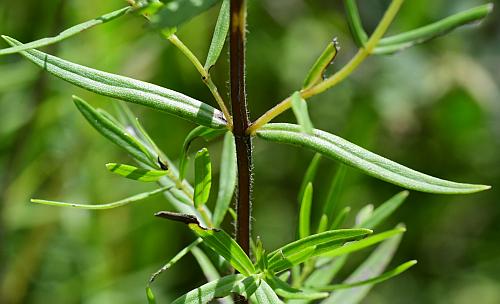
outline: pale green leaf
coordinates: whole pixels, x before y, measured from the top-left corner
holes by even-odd
[[[275,276],[272,275],[268,277],[268,284],[272,287],[276,294],[286,299],[298,299],[315,300],[324,298],[328,297],[329,294],[325,292],[318,292],[309,290],[301,289],[294,288],[284,281]]]
[[[202,250],[197,247],[192,247],[191,252],[195,258],[207,280],[208,281],[213,281],[219,279],[220,277],[219,273],[213,264],[208,257]]]
[[[307,102],[301,97],[299,92],[295,92],[291,97],[292,109],[298,123],[301,127],[303,132],[310,134],[313,132],[313,126],[308,113]]]
[[[219,226],[222,222],[230,206],[236,185],[237,172],[236,153],[234,138],[231,132],[227,132],[224,138],[221,159],[219,186],[217,199],[214,210],[213,219],[213,223],[215,227]]]
[[[82,99],[76,96],[73,96],[74,102],[78,109],[90,124],[100,133],[114,143],[125,150],[137,160],[152,167],[158,167],[156,160],[157,157],[151,154],[147,148],[138,140],[120,127],[104,116]]]
[[[298,203],[300,204],[302,200],[304,193],[305,190],[308,184],[313,182],[315,178],[321,158],[321,154],[320,153],[316,153],[311,160],[305,173],[301,184],[298,196]]]
[[[304,238],[310,235],[310,225],[312,201],[313,189],[312,183],[309,183],[306,188],[304,193],[300,207],[299,220],[299,238]]]
[[[245,275],[248,276],[255,272],[255,269],[250,259],[236,242],[227,233],[222,230],[209,229],[205,229],[195,224],[189,224],[189,227],[200,237],[206,242],[204,243],[217,253],[225,258],[236,270]]]
[[[328,227],[328,216],[325,214],[323,214],[320,219],[317,230],[317,233],[320,233],[326,231]]]
[[[391,260],[397,249],[402,237],[401,233],[385,241],[375,249],[365,261],[346,279],[344,283],[351,283],[365,280],[380,275],[385,269]],[[363,299],[372,288],[373,284],[369,284],[349,289],[340,290],[334,293],[329,297],[323,301],[323,304],[335,304],[339,303],[346,304],[357,304]]]
[[[253,298],[255,303],[262,304],[283,304],[283,303],[278,297],[272,288],[263,280],[262,280],[260,285],[255,292],[255,294],[251,297]]]
[[[210,157],[207,149],[204,148],[197,152],[195,159],[195,182],[194,203],[195,207],[199,208],[205,204],[208,200],[210,194],[212,174]]]
[[[339,284],[331,285],[320,288],[318,289],[325,291],[332,291],[340,289],[346,289],[366,285],[374,285],[383,282],[392,278],[404,272],[408,269],[415,265],[417,263],[416,259],[402,264],[393,269],[390,270],[378,276],[376,276],[366,280],[356,282]]]
[[[160,111],[181,117],[197,124],[215,128],[224,128],[226,125],[226,121],[222,112],[202,102],[180,93],[152,84],[126,77],[104,72],[69,62],[36,50],[21,51],[21,54],[34,63],[56,76],[68,82],[85,89],[102,95],[145,106]],[[10,45],[23,45],[10,37],[3,37]]]
[[[220,10],[218,18],[214,31],[211,43],[204,67],[208,71],[211,67],[215,65],[220,55],[224,45],[228,32],[230,21],[230,0],[223,0]]]
[[[252,276],[246,277],[241,274],[233,274],[235,275],[230,275],[203,285],[189,292],[172,302],[172,304],[206,304],[217,298],[225,297],[229,295],[233,292],[244,296],[248,298],[255,292],[260,283],[260,280]]]
[[[375,207],[371,204],[367,204],[369,205],[366,205],[362,208],[360,210],[357,214],[355,218],[355,226],[357,227],[361,227],[360,224],[366,220],[372,215],[374,208]]]
[[[325,71],[335,58],[339,50],[338,42],[335,37],[332,42],[330,42],[322,53],[318,58],[311,68],[306,77],[303,84],[303,89],[309,88],[321,81],[323,78]]]
[[[339,204],[340,199],[340,195],[343,188],[343,183],[345,178],[346,172],[346,166],[340,163],[331,182],[328,193],[323,209],[323,214],[327,215],[329,219],[334,219],[334,212],[336,208]]]
[[[69,28],[60,33],[56,36],[52,37],[44,38],[24,44],[19,45],[11,47],[4,49],[0,49],[0,56],[3,55],[16,53],[36,48],[40,48],[46,46],[56,43],[71,37],[82,32],[91,28],[97,25],[108,22],[121,16],[125,14],[130,11],[130,7],[125,7],[120,9],[85,22],[79,24]]]
[[[129,165],[114,163],[109,163],[105,165],[109,171],[120,176],[130,179],[145,182],[156,182],[168,173],[168,171],[162,170],[150,170],[139,168]]]
[[[31,202],[34,203],[54,206],[63,207],[69,207],[81,209],[96,210],[101,210],[110,209],[127,205],[131,203],[137,202],[148,198],[155,195],[171,189],[171,187],[163,187],[153,191],[141,193],[118,201],[110,203],[102,204],[83,204],[62,202],[52,201],[37,199],[31,199]]]
[[[301,127],[297,125],[281,123],[275,123],[266,125],[257,131],[257,135],[261,138],[272,141],[290,144],[311,149],[333,159],[340,161],[346,164],[359,169],[365,173],[372,176],[400,186],[409,189],[425,192],[447,194],[462,194],[478,192],[489,189],[491,186],[458,183],[436,178],[405,167],[385,158],[364,149],[339,137],[320,130],[315,129],[312,135],[301,132]]]

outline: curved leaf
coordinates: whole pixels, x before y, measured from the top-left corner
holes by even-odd
[[[204,67],[207,71],[213,66],[214,66],[217,61],[224,46],[225,41],[227,36],[230,22],[230,0],[223,0],[220,10],[218,18],[214,31],[211,43],[207,57]]]
[[[302,128],[303,132],[311,134],[313,130],[313,126],[309,116],[307,104],[305,100],[301,97],[299,92],[295,92],[291,97],[292,107],[293,112],[296,118],[298,123]]]
[[[311,68],[306,77],[303,84],[303,89],[309,88],[321,81],[324,75],[325,71],[335,58],[337,54],[340,49],[336,37],[327,46],[323,52],[318,58],[314,64]]]
[[[3,55],[16,53],[27,50],[47,46],[64,40],[100,24],[108,22],[121,16],[129,12],[131,7],[125,7],[120,9],[85,22],[79,24],[69,28],[65,30],[56,36],[37,40],[24,44],[11,47],[4,49],[0,49],[0,56]]]
[[[344,0],[344,4],[346,12],[349,28],[356,44],[359,47],[363,47],[368,40],[368,36],[364,30],[359,13],[357,6],[356,0]]]
[[[126,77],[104,72],[69,62],[36,50],[21,51],[21,54],[34,63],[56,76],[70,83],[95,93],[138,104],[160,111],[181,117],[194,123],[214,128],[224,128],[226,125],[226,121],[222,112],[204,103],[183,94],[156,85]],[[3,37],[10,45],[23,45],[12,38],[3,36]]]
[[[129,165],[114,163],[109,163],[105,165],[109,171],[113,173],[129,179],[145,182],[155,182],[162,178],[163,176],[167,175],[168,171],[164,170],[150,170],[139,168]]]
[[[305,147],[359,169],[367,174],[385,181],[410,189],[424,192],[448,194],[461,194],[478,192],[489,189],[491,186],[458,183],[436,178],[410,169],[362,148],[346,140],[332,134],[319,130],[315,129],[313,135],[305,134],[301,132],[300,126],[291,124],[281,123],[275,123],[266,125],[257,131],[257,135],[261,138],[272,141]]]

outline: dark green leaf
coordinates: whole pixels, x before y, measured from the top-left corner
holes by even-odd
[[[303,132],[310,134],[311,134],[313,130],[313,126],[309,116],[307,105],[307,102],[301,97],[299,92],[295,92],[292,96],[291,101],[292,99],[292,109],[294,113],[298,123],[301,127]]]
[[[197,152],[195,159],[195,182],[194,203],[196,208],[199,208],[205,204],[208,200],[210,194],[212,174],[211,169],[211,163],[209,154],[207,149],[204,148]]]
[[[489,189],[491,186],[458,183],[436,178],[405,167],[353,144],[339,137],[320,130],[315,129],[312,135],[301,132],[301,127],[297,125],[280,123],[266,124],[264,127],[257,131],[257,135],[264,139],[277,142],[291,144],[311,149],[324,155],[342,162],[346,164],[359,169],[367,174],[405,188],[424,192],[448,194],[462,194],[478,192]]]
[[[236,184],[237,171],[236,156],[236,150],[233,136],[231,132],[227,132],[224,138],[223,147],[221,158],[221,164],[220,173],[218,194],[213,216],[213,223],[215,227],[218,227],[223,220],[230,206]]]
[[[168,28],[175,27],[200,14],[216,4],[220,0],[173,0],[164,5],[157,13],[157,14],[151,17],[151,22],[155,28]]]
[[[125,7],[120,9],[74,26],[65,30],[56,36],[52,37],[44,38],[31,42],[24,44],[19,45],[4,49],[0,49],[0,56],[3,55],[16,53],[36,48],[40,48],[46,46],[56,43],[71,37],[82,32],[91,28],[97,25],[108,22],[121,16],[125,14],[130,11],[130,7]],[[7,36],[1,36],[6,40]]]
[[[134,103],[143,105],[153,109],[181,117],[197,124],[215,128],[224,128],[226,125],[226,121],[222,112],[202,102],[180,93],[155,85],[145,82],[121,76],[100,71],[72,63],[36,50],[28,50],[20,53],[25,57],[54,75],[68,82],[85,89],[99,94]],[[17,41],[8,37],[3,37],[10,45],[22,45]]]
[[[349,27],[355,42],[358,47],[363,47],[367,41],[368,37],[366,33],[363,28],[363,27],[357,6],[356,0],[344,0],[344,4],[346,11],[347,19]]]
[[[139,168],[133,166],[121,164],[114,163],[106,164],[107,169],[111,172],[126,178],[140,181],[145,182],[156,182],[168,173],[167,171],[154,170],[150,170]]]
[[[244,275],[248,276],[255,272],[255,269],[250,259],[241,248],[227,233],[222,230],[205,229],[195,224],[189,224],[189,227],[200,237],[204,240],[206,245],[223,257],[238,271]]]
[[[207,71],[213,66],[214,66],[218,59],[223,48],[228,32],[230,21],[230,0],[223,0],[220,10],[218,18],[214,31],[211,43],[207,57],[204,67]]]

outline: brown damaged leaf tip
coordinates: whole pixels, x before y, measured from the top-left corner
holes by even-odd
[[[167,219],[188,224],[195,224],[199,225],[199,222],[197,218],[193,215],[178,213],[166,211],[161,211],[154,214],[154,215],[158,217]]]
[[[170,168],[168,168],[168,164],[167,164],[163,162],[162,161],[158,155],[158,159],[157,160],[159,165],[162,170],[166,171]]]

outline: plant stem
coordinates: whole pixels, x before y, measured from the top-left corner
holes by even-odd
[[[231,99],[234,121],[234,127],[233,131],[235,139],[237,157],[238,175],[238,187],[236,207],[237,216],[236,229],[236,239],[238,243],[247,254],[250,255],[250,224],[251,202],[252,174],[252,147],[251,138],[247,133],[247,129],[249,125],[246,97],[245,72],[245,37],[246,15],[246,4],[245,0],[231,0],[230,5],[230,71]]]
[[[355,71],[358,66],[370,55],[392,22],[404,0],[393,0],[391,4],[388,8],[377,27],[366,43],[364,47],[360,48],[356,54],[343,68],[333,75],[313,86],[300,92],[302,98],[306,99],[321,93],[336,85],[342,81]],[[248,129],[249,134],[254,135],[257,130],[270,121],[282,113],[291,108],[291,97],[288,97],[268,111],[255,121]]]
[[[216,86],[212,80],[209,73],[204,68],[200,61],[198,59],[184,43],[174,34],[168,34],[162,33],[162,35],[178,48],[188,59],[195,67],[202,77],[202,79],[206,86],[208,87],[217,103],[224,115],[227,121],[228,125],[228,129],[232,129],[233,121],[232,123],[232,118]]]

